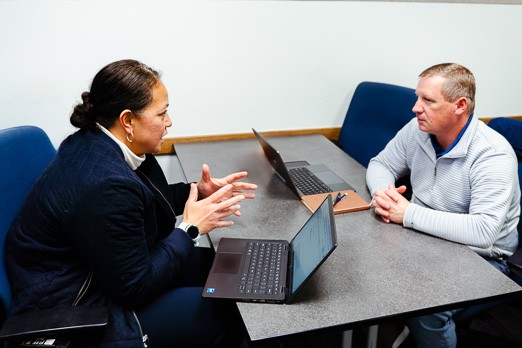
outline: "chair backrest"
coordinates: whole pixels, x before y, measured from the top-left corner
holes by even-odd
[[[11,292],[6,272],[4,246],[7,233],[16,216],[23,205],[28,194],[36,180],[47,166],[55,155],[56,151],[45,132],[39,128],[32,126],[22,126],[0,130],[0,231],[0,303],[7,311],[11,302]]]
[[[357,86],[349,106],[339,137],[339,146],[347,153],[365,167],[367,167],[370,159],[378,154],[403,126],[415,116],[412,109],[417,99],[414,89],[388,84],[372,82],[362,82]]]
[[[492,119],[488,122],[488,126],[495,130],[504,136],[512,146],[517,156],[518,162],[518,167],[519,183],[522,183],[522,120],[518,120],[511,118],[500,117]],[[522,219],[520,219],[517,227],[519,234],[519,248],[522,248]],[[522,196],[521,198],[521,206],[522,204]]]

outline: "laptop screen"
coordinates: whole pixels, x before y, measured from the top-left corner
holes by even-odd
[[[291,294],[294,294],[308,277],[319,267],[324,260],[335,247],[337,242],[334,238],[333,213],[330,212],[332,203],[329,194],[327,199],[323,202],[291,242],[293,253],[293,268],[292,277]]]

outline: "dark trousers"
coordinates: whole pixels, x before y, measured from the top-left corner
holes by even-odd
[[[178,280],[175,288],[163,294],[137,313],[144,334],[149,335],[149,348],[166,347],[233,347],[239,345],[245,333],[243,324],[236,305],[233,301],[206,299],[202,297],[203,288],[215,254],[213,248],[196,247],[194,252],[186,267]]]

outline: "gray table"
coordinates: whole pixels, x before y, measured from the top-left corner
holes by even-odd
[[[398,317],[431,312],[484,302],[496,298],[520,295],[522,288],[495,269],[467,247],[439,239],[392,224],[383,223],[371,210],[336,215],[338,247],[305,287],[296,302],[289,305],[244,303],[237,304],[252,341],[335,327],[341,329],[373,325]],[[235,224],[227,229],[215,230],[210,235],[215,246],[221,237],[254,237],[291,239],[311,214],[274,173],[255,138],[244,140],[176,144],[175,149],[186,177],[190,181],[198,181],[202,163],[209,164],[213,177],[220,177],[235,171],[248,170],[248,181],[258,184],[257,199],[242,201],[241,218],[234,217]],[[324,163],[354,187],[363,198],[370,199],[365,183],[365,169],[321,135],[302,136],[270,138],[271,143],[281,152],[285,161],[306,160],[312,164]],[[269,316],[264,315],[268,309],[272,312]]]

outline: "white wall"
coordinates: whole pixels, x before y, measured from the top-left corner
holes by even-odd
[[[117,59],[130,58],[139,59],[163,72],[163,80],[170,93],[170,113],[174,123],[168,136],[180,136],[248,132],[252,126],[261,130],[310,128],[340,126],[355,86],[364,79],[415,87],[418,73],[432,64],[449,61],[458,62],[470,68],[477,78],[478,88],[476,113],[481,117],[522,114],[520,86],[522,79],[522,5],[324,1],[104,1],[0,0],[0,128],[24,124],[39,125],[50,135],[55,146],[74,129],[67,121],[73,106],[79,100],[81,92],[87,89],[94,74],[104,65]]]

